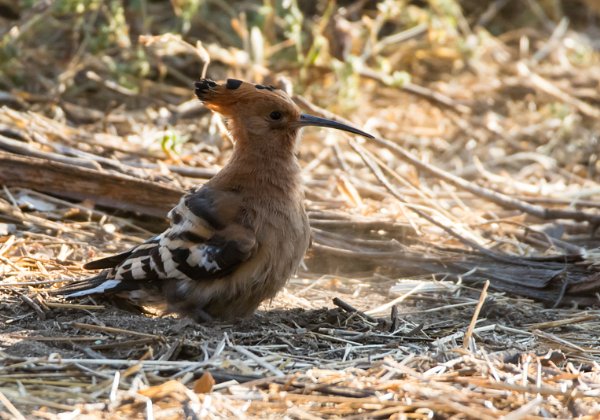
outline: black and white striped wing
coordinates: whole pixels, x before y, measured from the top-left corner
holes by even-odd
[[[86,280],[95,282],[85,285],[85,281],[63,288],[68,297],[74,297],[107,292],[114,292],[159,286],[161,280],[169,280],[200,281],[220,278],[229,274],[252,255],[256,246],[254,232],[236,222],[236,215],[239,209],[240,201],[234,193],[218,193],[208,188],[204,188],[185,196],[169,214],[171,225],[165,232],[124,253],[90,262],[83,267],[91,269],[108,269],[99,276]]]

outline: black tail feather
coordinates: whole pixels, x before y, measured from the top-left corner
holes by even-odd
[[[95,276],[81,280],[78,280],[72,283],[55,290],[48,292],[52,295],[67,295],[72,293],[81,292],[86,290],[93,289],[97,287],[107,280],[107,272],[103,272]]]
[[[114,255],[88,262],[82,267],[89,270],[113,268],[121,264],[129,258],[140,256],[147,255],[157,246],[160,240],[161,236],[159,235],[145,241],[144,243],[134,247],[124,252]]]
[[[133,250],[130,250],[125,252],[107,257],[91,261],[83,265],[83,268],[89,270],[101,269],[112,268],[116,266],[124,261],[131,255]]]

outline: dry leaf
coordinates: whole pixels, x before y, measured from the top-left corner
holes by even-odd
[[[212,389],[216,382],[210,372],[206,371],[199,379],[194,382],[193,389],[195,393],[207,393],[212,391]]]
[[[147,397],[153,400],[159,400],[169,396],[175,397],[179,400],[183,400],[187,399],[180,396],[185,396],[185,387],[186,386],[175,380],[171,380],[161,384],[144,389],[138,391],[138,393]]]

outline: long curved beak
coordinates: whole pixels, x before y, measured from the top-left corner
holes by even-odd
[[[307,114],[301,114],[298,122],[297,123],[298,127],[311,126],[325,127],[337,129],[349,132],[363,136],[369,138],[373,138],[375,137],[365,132],[345,124],[331,120],[314,116]]]

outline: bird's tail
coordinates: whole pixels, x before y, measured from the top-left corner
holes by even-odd
[[[50,292],[52,295],[61,295],[67,298],[72,298],[108,292],[114,292],[120,290],[121,280],[108,279],[108,273],[107,271],[86,279],[80,280]]]

